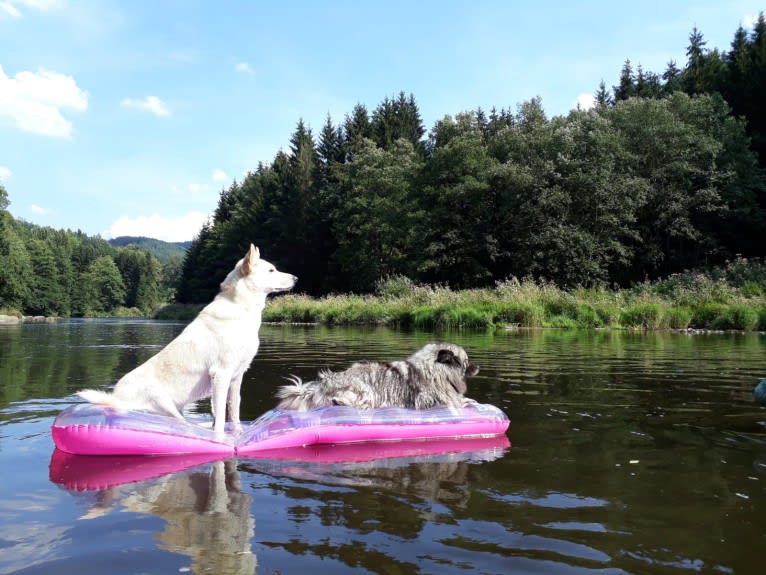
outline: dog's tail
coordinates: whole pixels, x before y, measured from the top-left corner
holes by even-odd
[[[89,389],[78,391],[76,394],[77,395],[85,400],[95,404],[103,405],[117,409],[124,408],[124,402],[119,401],[113,394],[97,390]]]
[[[310,384],[315,382],[304,382],[297,376],[292,375],[284,378],[291,382],[291,384],[279,388],[275,396],[281,400],[276,409],[285,410],[307,411],[322,406],[317,400],[315,387]]]

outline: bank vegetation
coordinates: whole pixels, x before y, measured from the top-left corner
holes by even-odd
[[[446,285],[416,284],[404,276],[391,277],[378,282],[374,293],[315,296],[288,294],[270,299],[264,313],[264,321],[277,323],[343,325],[373,325],[412,329],[504,329],[521,327],[530,328],[578,328],[766,331],[766,264],[759,260],[738,259],[725,265],[702,272],[679,273],[660,281],[641,283],[629,289],[611,289],[604,286],[565,290],[547,281],[513,278],[498,282],[494,287],[454,290]],[[166,319],[188,319],[198,312],[202,305],[177,305],[162,309],[159,317]]]

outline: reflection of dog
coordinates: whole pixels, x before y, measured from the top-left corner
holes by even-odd
[[[240,260],[222,283],[220,292],[179,335],[157,354],[121,378],[117,383],[112,393],[90,390],[79,391],[79,395],[89,401],[127,410],[145,410],[168,415],[184,420],[182,413],[185,404],[210,396],[216,433],[223,433],[227,405],[230,421],[239,424],[240,390],[242,378],[259,347],[258,331],[267,293],[291,289],[298,278],[286,273],[278,272],[272,264],[260,258],[257,248],[251,245],[247,254]]]
[[[118,502],[124,510],[158,517],[167,522],[164,530],[155,536],[168,551],[189,555],[192,559],[191,571],[196,574],[211,573],[255,573],[257,560],[251,548],[255,522],[251,509],[252,497],[242,489],[240,472],[234,458],[192,470],[169,475],[144,483],[106,489],[97,494],[101,504],[91,509],[82,519],[94,519],[111,512]]]
[[[467,389],[464,377],[475,375],[480,369],[470,362],[463,347],[448,343],[438,344],[432,343],[426,345],[405,360],[388,363],[370,362],[353,364],[349,369],[339,372],[321,371],[318,380],[304,383],[299,378],[293,378],[293,384],[282,388],[278,391],[279,409],[306,411],[327,405],[344,405],[361,409],[369,409],[394,406],[421,409],[439,406],[460,407],[473,401],[463,396]]]

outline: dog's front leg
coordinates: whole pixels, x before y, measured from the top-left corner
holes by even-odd
[[[214,421],[213,426],[214,430],[217,435],[223,435],[225,426],[226,416],[226,412],[227,394],[232,375],[230,371],[220,370],[210,370],[211,388],[211,409]]]
[[[228,390],[227,404],[228,408],[228,418],[234,425],[237,430],[240,428],[240,411],[241,397],[240,393],[243,374],[240,373],[235,376],[230,383]]]

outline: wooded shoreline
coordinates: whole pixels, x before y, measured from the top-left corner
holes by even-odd
[[[487,329],[512,327],[645,329],[766,331],[766,282],[750,279],[738,283],[731,279],[698,273],[674,276],[659,282],[645,283],[630,289],[614,290],[603,288],[563,290],[550,283],[514,279],[498,282],[494,288],[463,290],[453,290],[446,286],[418,285],[403,277],[392,278],[380,283],[373,295],[330,295],[316,298],[301,294],[288,294],[268,300],[263,316],[264,322],[339,325],[369,325],[421,329]],[[203,305],[172,304],[158,311],[157,319],[191,319]],[[751,262],[734,262],[726,270],[732,275],[763,270],[763,264]]]
[[[269,298],[262,320],[269,323],[385,326],[408,329],[502,329],[517,327],[534,328],[684,330],[723,331],[766,331],[766,262],[760,259],[739,258],[719,267],[685,272],[652,282],[646,281],[628,288],[582,287],[566,289],[544,280],[510,278],[496,283],[493,287],[457,290],[445,284],[420,284],[404,276],[393,276],[378,282],[372,294],[336,294],[314,297],[301,293],[291,293]],[[88,315],[82,317],[135,317],[182,321],[191,320],[206,304],[170,303],[145,313],[137,309],[120,309],[119,313]],[[0,308],[0,324],[9,323],[55,321],[55,317],[24,315],[18,310]]]

